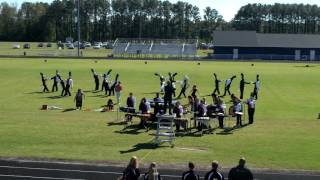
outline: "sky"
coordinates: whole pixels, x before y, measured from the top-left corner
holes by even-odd
[[[236,14],[240,7],[249,3],[273,4],[276,3],[302,3],[307,4],[305,3],[311,4],[315,4],[319,6],[320,6],[320,0],[181,0],[180,1],[184,1],[197,6],[202,10],[209,6],[210,7],[218,10],[219,14],[220,12],[226,21],[230,21],[234,16]],[[19,5],[20,3],[25,1],[34,2],[40,1],[43,2],[52,2],[52,0],[0,0],[0,2],[4,2],[5,1],[9,3],[15,3]],[[179,1],[179,0],[170,0],[168,1],[175,2]]]

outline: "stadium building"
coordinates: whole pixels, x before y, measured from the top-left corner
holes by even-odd
[[[214,37],[214,53],[212,54],[213,58],[220,59],[256,59],[279,60],[309,60],[311,61],[320,60],[320,35],[292,34],[265,34],[257,33],[254,31],[215,31],[213,35]]]

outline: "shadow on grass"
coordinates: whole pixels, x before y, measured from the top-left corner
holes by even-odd
[[[119,122],[110,122],[106,124],[109,126],[118,126],[122,125],[123,126],[127,123],[123,121]]]
[[[119,152],[122,154],[130,153],[139,151],[140,150],[152,150],[157,149],[162,147],[166,147],[164,146],[158,146],[155,144],[151,142],[147,143],[139,143],[135,145],[130,149],[129,150],[121,151]]]
[[[153,95],[151,94],[155,95],[156,93],[165,94],[161,92],[147,92],[145,93],[141,93],[144,95]]]
[[[307,68],[316,67],[316,65],[297,65],[293,67],[302,68]]]
[[[74,108],[68,108],[70,109],[66,109],[61,112],[69,112],[77,110]]]
[[[42,98],[53,99],[60,99],[66,97],[64,96],[57,95],[55,96],[50,96],[44,97]]]
[[[46,92],[38,91],[36,92],[28,92],[24,94],[46,94],[51,92]]]
[[[226,128],[221,132],[215,134],[219,135],[231,135],[236,131],[246,127],[247,126],[251,125],[247,123],[248,124],[245,124],[240,127],[236,126],[230,128]]]
[[[98,97],[103,98],[108,97],[108,95],[102,94],[98,94],[100,95],[96,95],[88,96],[89,97],[93,97],[100,98]]]

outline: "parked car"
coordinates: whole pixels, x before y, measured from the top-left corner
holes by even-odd
[[[103,47],[106,49],[113,49],[113,43],[112,42],[108,42],[106,46]]]
[[[91,43],[89,42],[84,42],[84,45],[87,49],[87,47],[91,47]]]
[[[23,46],[24,49],[30,49],[30,44],[29,43],[25,43]]]
[[[71,43],[67,43],[66,46],[67,49],[74,49],[74,45]]]
[[[51,43],[47,43],[46,47],[51,48],[52,46],[52,44]]]
[[[40,48],[42,48],[44,46],[43,43],[39,43],[38,46]]]
[[[93,47],[93,49],[101,49],[101,47],[100,43],[95,43]]]
[[[14,44],[13,47],[13,49],[20,49],[20,45],[18,44]]]
[[[85,49],[86,48],[84,44],[82,44],[84,43],[80,44],[80,49]]]

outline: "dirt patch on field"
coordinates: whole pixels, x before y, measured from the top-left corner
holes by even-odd
[[[209,150],[207,148],[195,147],[176,147],[177,150],[181,151],[185,151],[200,152],[206,152]]]

